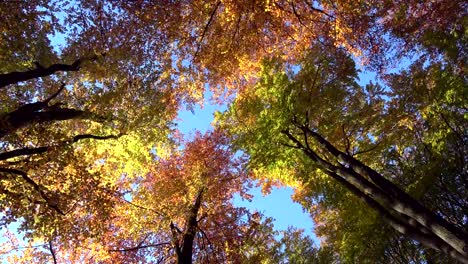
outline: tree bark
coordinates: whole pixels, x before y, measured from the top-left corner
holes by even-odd
[[[468,243],[467,239],[468,235],[429,210],[416,200],[384,177],[353,157],[340,151],[322,137],[317,133],[308,128],[307,127],[307,132],[319,142],[328,151],[342,162],[349,164],[352,170],[359,174],[367,177],[374,182],[374,184],[383,190],[388,192],[390,196],[400,203],[396,209],[401,213],[405,214],[419,222],[419,223],[432,230],[441,238],[461,253],[467,253],[467,249]]]
[[[432,248],[442,251],[463,263],[468,263],[468,258],[466,236],[460,235],[464,232],[436,215],[402,190],[375,171],[366,166],[354,158],[340,151],[327,141],[319,134],[304,126],[299,126],[303,133],[304,139],[304,144],[288,131],[282,131],[285,135],[326,173],[339,182],[365,202],[372,208],[378,212],[394,229],[401,233],[409,236],[426,246]],[[338,166],[320,157],[309,145],[308,138],[310,136],[319,143],[319,147],[333,156],[338,160]]]
[[[84,139],[104,140],[109,139],[118,139],[123,134],[113,135],[109,135],[103,136],[88,134],[82,134],[74,136],[71,140],[61,141],[55,145],[49,146],[45,146],[33,148],[26,148],[16,149],[11,151],[0,153],[0,161],[22,156],[26,156],[44,153],[48,151],[52,148],[64,145],[72,144]]]
[[[49,106],[43,102],[37,102],[24,105],[15,110],[0,117],[0,138],[14,132],[19,129],[35,123],[42,123],[54,121],[60,121],[74,119],[89,119],[101,122],[106,119],[87,111],[59,107],[57,106]]]
[[[2,88],[12,84],[14,84],[25,81],[42,77],[49,76],[58,72],[80,71],[79,70],[81,66],[84,61],[92,60],[96,60],[98,57],[98,55],[94,55],[86,58],[81,58],[76,60],[71,64],[53,64],[48,67],[44,67],[37,63],[36,64],[37,68],[32,70],[21,72],[15,72],[0,74],[0,88]]]
[[[441,251],[463,263],[468,263],[465,257],[449,245],[439,238],[429,233],[427,233],[420,227],[415,226],[408,223],[404,220],[391,214],[386,208],[382,206],[376,201],[345,180],[335,173],[329,171],[325,172],[344,186],[373,209],[377,211],[380,216],[394,229],[402,234],[406,235],[419,242],[423,245],[431,249],[441,250]]]
[[[201,207],[202,197],[204,190],[203,187],[199,192],[197,196],[196,200],[192,207],[191,206],[190,212],[187,218],[185,232],[183,236],[182,245],[180,248],[180,254],[178,254],[178,264],[192,264],[193,246],[195,237],[197,232],[198,224],[197,218],[200,207]]]

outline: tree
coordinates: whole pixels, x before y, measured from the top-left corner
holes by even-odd
[[[182,151],[176,151],[165,158],[160,159],[135,192],[132,203],[143,204],[152,210],[140,210],[136,213],[135,224],[146,226],[146,232],[152,231],[159,241],[162,237],[170,244],[165,261],[175,260],[180,263],[205,262],[225,262],[229,260],[234,261],[243,253],[240,249],[244,240],[251,239],[256,236],[256,226],[261,224],[261,216],[257,214],[251,214],[243,208],[237,208],[232,205],[232,198],[235,193],[245,194],[248,174],[243,169],[242,159],[236,158],[227,145],[226,137],[220,132],[215,131],[204,135],[197,133],[192,141],[184,143]],[[148,224],[142,223],[141,219],[148,219]]]
[[[125,189],[124,185],[131,181],[131,175],[141,173],[144,162],[150,160],[151,142],[163,140],[168,128],[168,120],[163,117],[167,112],[141,111],[144,107],[135,102],[136,109],[128,108],[116,90],[101,94],[88,93],[85,87],[73,89],[63,84],[50,95],[41,95],[33,102],[33,90],[25,103],[15,102],[3,105],[6,112],[1,116],[2,120],[0,131],[2,143],[2,153],[0,153],[2,181],[2,207],[4,224],[20,218],[24,220],[22,229],[52,233],[58,227],[47,227],[66,222],[54,213],[64,216],[75,210],[77,205],[84,201],[97,210],[111,210],[113,207],[103,208],[97,204],[106,205],[102,198],[110,202]],[[5,80],[21,81],[25,75],[30,77],[28,71],[14,74],[20,78],[12,78],[10,73],[0,75]],[[4,96],[17,89],[34,89],[34,82],[29,84],[17,84],[14,88],[5,90]],[[85,98],[89,100],[103,100],[100,110],[96,106],[83,104]],[[38,83],[47,91],[47,86],[54,86],[55,80],[46,80]],[[111,115],[104,109],[108,108],[114,109],[116,114]],[[129,178],[123,180],[119,176],[125,172]],[[151,128],[143,128],[147,122],[154,124]],[[127,160],[126,166],[120,166],[121,160]],[[162,103],[157,98],[150,103]],[[114,147],[114,153],[105,151]],[[105,142],[112,139],[120,141]],[[115,174],[105,172],[114,170]],[[161,93],[161,100],[166,100]],[[55,72],[47,72],[48,76]],[[147,131],[145,135],[138,133]],[[96,190],[89,194],[88,190]],[[122,102],[115,102],[116,98]]]
[[[270,243],[262,243],[260,248],[256,247],[250,249],[249,253],[242,259],[240,263],[252,264],[257,263],[294,263],[303,264],[338,263],[336,256],[328,247],[322,246],[319,248],[315,246],[313,240],[308,236],[304,235],[303,230],[290,227],[286,230],[280,231],[275,240]]]
[[[249,154],[251,167],[259,172],[257,177],[272,177],[278,181],[276,170],[284,171],[284,181],[299,180],[306,184],[304,193],[314,196],[307,201],[326,201],[321,203],[325,211],[336,207],[333,202],[339,195],[343,199],[343,190],[349,191],[371,208],[395,230],[411,237],[427,247],[442,251],[460,261],[466,262],[466,231],[456,225],[464,226],[464,222],[453,223],[453,218],[434,213],[406,192],[399,184],[398,176],[406,177],[406,173],[379,173],[364,163],[372,164],[379,168],[382,161],[376,153],[382,153],[403,147],[402,155],[411,155],[412,148],[405,141],[401,146],[391,126],[396,118],[401,122],[412,122],[395,113],[396,109],[385,109],[388,101],[381,99],[383,94],[392,95],[373,85],[361,88],[355,83],[356,75],[353,62],[341,51],[319,46],[313,49],[297,75],[282,72],[274,61],[266,62],[262,77],[256,86],[239,95],[231,109],[221,119],[221,127],[228,130],[240,148]],[[326,181],[325,175],[335,180],[340,186],[334,186]],[[396,96],[389,104],[402,104],[401,97]],[[412,117],[415,123],[429,121]],[[439,173],[440,180],[447,176]],[[399,140],[406,140],[400,135]],[[395,86],[395,93],[399,92]]]
[[[101,229],[90,239],[63,237],[58,233],[54,238],[54,253],[59,262],[84,260],[107,263],[115,262],[168,263],[185,263],[238,262],[247,256],[252,249],[270,241],[274,241],[271,219],[264,219],[260,213],[251,213],[244,208],[236,208],[232,203],[233,194],[239,193],[247,198],[248,176],[244,170],[242,158],[235,158],[228,145],[227,139],[222,133],[215,131],[203,135],[196,133],[192,141],[183,143],[182,148],[174,148],[172,153],[155,161],[148,175],[135,182],[133,192],[126,195],[123,201],[113,204],[114,209],[109,217],[82,215],[76,221],[101,221]],[[30,254],[51,255],[49,251],[32,250]]]
[[[309,237],[303,234],[303,230],[299,230],[294,228],[289,227],[288,229],[282,232],[283,236],[277,243],[277,248],[279,249],[280,261],[275,263],[293,263],[304,264],[337,263],[336,255],[334,255],[332,251],[328,247],[324,246],[317,248],[314,244],[313,240]]]
[[[99,71],[106,62],[106,54],[86,51],[71,58],[52,47],[48,38],[49,34],[64,32],[57,17],[58,10],[48,1],[0,2],[0,9],[5,18],[0,26],[4,32],[0,52],[3,61],[0,77],[0,97],[2,102],[0,112],[0,165],[2,226],[20,220],[21,230],[27,233],[27,237],[44,236],[52,237],[57,233],[64,233],[68,236],[93,234],[99,226],[98,222],[79,229],[80,223],[74,221],[85,215],[91,215],[107,217],[120,196],[128,190],[135,176],[145,172],[145,163],[151,160],[150,149],[164,143],[176,109],[174,93],[147,86],[142,83],[156,76],[143,75],[144,71],[134,72],[131,80],[112,73]]]

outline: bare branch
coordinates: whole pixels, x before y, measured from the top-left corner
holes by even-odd
[[[116,197],[118,198],[124,202],[137,208],[150,211],[164,218],[168,218],[164,214],[152,208],[145,207],[134,203],[129,201],[122,197],[118,196]]]
[[[48,151],[52,148],[57,147],[61,145],[66,145],[70,143],[74,143],[80,140],[85,139],[105,140],[108,139],[117,139],[124,134],[113,135],[101,136],[89,134],[83,134],[75,136],[70,140],[62,141],[54,146],[47,146],[32,148],[26,148],[18,149],[2,153],[0,153],[0,160],[5,160],[13,158],[22,156],[26,156],[44,153]]]
[[[296,17],[301,25],[305,27],[307,27],[303,22],[300,16],[297,12],[294,2],[295,1],[291,1],[291,4],[293,12]]]
[[[313,11],[316,12],[323,14],[328,17],[333,19],[335,18],[334,16],[329,14],[323,10],[315,7],[313,5],[313,1],[309,4],[308,2],[304,0],[309,8]]]
[[[62,92],[65,87],[65,85],[67,84],[63,83],[62,84],[57,92],[56,92],[50,96],[50,97],[43,101],[43,103],[47,105],[50,101],[56,97]]]
[[[291,131],[285,130],[281,131],[281,133],[283,133],[285,135],[292,141],[296,144],[296,147],[295,148],[299,149],[304,150],[305,148],[300,141],[295,138],[290,132]]]
[[[117,139],[124,135],[125,134],[121,133],[117,135],[97,136],[99,135],[85,134],[83,134],[75,136],[72,140],[72,142],[76,142],[80,140],[87,139],[103,140],[110,139]]]
[[[355,152],[354,154],[353,152],[353,156],[354,156],[362,154],[373,151],[374,150],[379,146],[382,141],[380,141],[378,142],[371,147],[371,148]]]
[[[16,157],[23,156],[27,156],[31,155],[44,153],[48,151],[50,147],[38,147],[36,148],[27,148],[17,149],[10,151],[2,153],[0,153],[0,160],[5,160]]]
[[[212,244],[209,238],[205,232],[204,231],[204,230],[198,227],[197,226],[198,232],[199,230],[203,238],[204,237],[207,241],[209,246],[211,247]]]

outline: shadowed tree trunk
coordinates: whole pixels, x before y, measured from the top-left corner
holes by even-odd
[[[8,73],[0,74],[0,88],[6,87],[6,86],[29,80],[52,75],[58,72],[70,72],[79,71],[82,64],[86,61],[93,61],[97,59],[99,55],[94,55],[90,57],[80,58],[76,60],[71,64],[65,64],[59,63],[50,65],[49,67],[45,67],[36,62],[36,68],[34,69],[22,72],[12,72]],[[101,55],[104,56],[104,54]]]
[[[0,115],[0,138],[12,133],[21,128],[34,124],[56,121],[60,121],[74,119],[88,119],[100,122],[105,121],[105,118],[92,113],[88,111],[79,110],[61,107],[60,103],[49,105],[50,101],[56,97],[64,89],[65,85],[64,83],[58,91],[43,101],[26,104],[11,112]]]
[[[181,243],[177,238],[176,228],[171,222],[171,229],[173,232],[174,244],[176,251],[178,264],[192,264],[193,246],[195,237],[197,232],[198,224],[198,213],[201,206],[203,192],[205,191],[203,187],[198,193],[195,202],[191,207],[188,215],[186,221],[185,231],[183,234]]]

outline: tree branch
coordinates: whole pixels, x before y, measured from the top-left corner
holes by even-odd
[[[288,144],[283,142],[279,142],[280,145],[287,147],[293,148],[300,149],[300,147]]]
[[[110,139],[117,139],[124,135],[125,134],[121,133],[117,135],[97,136],[99,135],[85,134],[78,135],[74,137],[73,136],[72,142],[74,143],[80,140],[87,139],[103,140]]]
[[[118,196],[115,196],[124,202],[137,208],[150,211],[162,217],[167,219],[167,216],[160,212],[152,208],[148,208],[134,203],[129,201],[122,197]]]
[[[374,150],[379,146],[382,141],[378,141],[380,142],[375,143],[373,146],[368,149],[363,150],[354,152],[353,155],[349,155],[352,156],[356,156],[362,154],[364,154],[370,152]]]
[[[62,215],[66,215],[58,208],[58,205],[51,201],[44,191],[43,191],[41,186],[38,184],[32,179],[24,172],[20,170],[7,168],[0,168],[0,172],[8,173],[13,174],[19,175],[39,193],[42,198],[46,201],[47,205]]]
[[[49,241],[48,243],[49,249],[51,253],[53,260],[54,264],[55,264],[59,263],[57,261],[55,252],[53,248],[52,241]]]
[[[58,72],[69,72],[69,71],[73,72],[79,70],[83,62],[90,60],[95,61],[98,57],[98,55],[95,55],[89,58],[80,58],[76,60],[71,64],[53,64],[46,68],[37,63],[36,64],[36,69],[31,70],[23,72],[15,72],[0,74],[0,88],[2,88],[12,84],[15,84],[20,82],[47,76],[54,74]]]
[[[198,227],[197,229],[198,229],[202,236],[203,237],[207,240],[209,248],[210,247],[212,246],[212,243],[206,233],[202,229]]]
[[[65,87],[65,85],[67,84],[63,83],[62,84],[57,92],[56,92],[49,97],[45,100],[42,102],[47,105],[48,105],[49,102],[56,97],[62,92]]]
[[[334,16],[329,14],[323,10],[315,7],[313,5],[313,1],[309,4],[308,2],[304,0],[306,3],[306,4],[312,11],[317,12],[323,14],[328,17],[333,19],[335,18]]]
[[[296,8],[295,7],[294,1],[291,1],[291,5],[292,7],[293,13],[296,17],[301,25],[307,28],[307,27],[303,22],[300,16],[297,12]]]
[[[0,138],[1,138],[21,128],[31,124],[48,122],[53,121],[60,121],[74,119],[86,119],[93,120],[97,122],[102,122],[106,120],[106,118],[95,114],[91,112],[69,108],[62,108],[55,105],[49,107],[46,102],[58,94],[56,93],[45,101],[26,104],[13,111],[2,116],[0,116],[1,121],[0,124]]]
[[[85,134],[74,136],[71,140],[61,141],[57,145],[53,146],[47,146],[32,148],[26,148],[18,149],[2,153],[0,153],[0,161],[9,159],[21,156],[26,156],[45,153],[51,149],[51,148],[60,146],[62,144],[76,143],[78,141],[84,139],[106,140],[107,139],[117,139],[123,135],[122,133],[117,135],[113,135],[101,136],[89,134]]]
[[[182,254],[179,242],[179,240],[177,230],[180,234],[180,230],[176,227],[172,221],[171,220],[170,227],[172,235],[172,243],[175,249],[177,257],[180,258],[182,257]]]
[[[219,1],[216,4],[216,5],[211,13],[210,17],[206,25],[205,26],[203,31],[195,53],[193,57],[194,60],[197,56],[201,48],[202,43],[210,25],[215,16],[216,12],[218,8],[221,4],[223,2]]]
[[[0,153],[0,160],[6,160],[12,158],[21,156],[25,156],[44,153],[48,151],[50,147],[39,147],[35,148],[27,148],[17,149],[10,151],[2,153]]]
[[[155,244],[139,245],[134,247],[119,249],[113,249],[107,251],[109,252],[122,252],[136,251],[140,249],[151,248],[167,245],[171,245],[171,243],[169,242],[165,242],[161,243]]]

